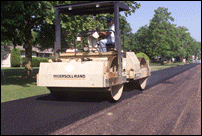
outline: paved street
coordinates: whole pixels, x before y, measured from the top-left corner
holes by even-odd
[[[51,134],[153,134],[201,134],[201,108],[200,110],[201,104],[201,64],[187,64],[185,65],[153,72],[152,71],[152,76],[148,78],[148,83],[144,91],[136,90],[130,90],[126,87],[124,87],[124,91],[120,101],[116,103],[110,103],[106,100],[95,96],[95,94],[83,93],[78,94],[63,100],[56,100],[48,94],[17,100],[9,102],[1,103],[1,135],[15,134],[17,135],[36,134],[34,135],[42,134],[46,135]]]
[[[199,65],[178,75],[157,85],[150,88],[137,96],[133,96],[132,98],[124,100],[120,103],[114,106],[108,108],[94,115],[84,119],[53,133],[54,134],[59,134],[78,135],[82,134],[89,135],[130,135],[200,135],[201,133],[201,65]]]

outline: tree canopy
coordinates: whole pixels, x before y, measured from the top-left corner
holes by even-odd
[[[31,66],[32,54],[32,42],[33,38],[32,33],[33,35],[32,30],[36,29],[40,24],[42,24],[46,17],[50,15],[52,7],[51,3],[47,1],[1,1],[1,20],[2,18],[1,25],[1,39],[4,43],[5,42],[11,41],[14,45],[14,46],[23,44],[25,48],[25,68],[26,72],[24,76],[22,77],[32,78],[32,70]]]
[[[54,6],[77,3],[82,2],[89,2],[87,1],[1,1],[1,45],[11,42],[15,45],[24,45],[25,51],[26,51],[25,58],[25,68],[27,77],[31,77],[32,46],[39,44],[43,48],[54,47],[55,35],[55,15]],[[128,51],[134,51],[135,53],[142,52],[146,54],[151,59],[155,59],[157,55],[163,58],[165,57],[169,59],[173,57],[185,57],[187,58],[192,55],[196,55],[200,52],[201,48],[200,43],[195,41],[190,35],[187,28],[182,26],[178,26],[171,23],[175,19],[171,16],[171,12],[168,12],[168,8],[163,7],[159,7],[154,11],[155,13],[153,17],[150,21],[149,26],[145,25],[141,27],[136,33],[131,33],[132,30],[129,23],[127,22],[126,17],[120,15],[120,25],[121,33],[125,34],[124,40],[125,50]],[[98,29],[102,30],[107,28],[106,18],[114,16],[110,14],[100,14],[95,16],[90,15],[76,16],[61,15],[61,28],[62,30],[61,47],[65,49],[71,47],[74,43],[74,39],[78,31],[87,31],[98,28]],[[142,6],[138,3],[133,1],[121,1],[130,6],[130,11],[124,12],[126,16],[136,13],[134,12]]]
[[[154,11],[155,13],[153,17],[150,21],[150,23],[148,27],[147,25],[140,27],[140,28],[135,34],[131,34],[131,39],[129,40],[133,42],[134,43],[129,43],[129,45],[127,45],[127,50],[131,50],[137,53],[139,52],[143,52],[149,56],[153,60],[158,56],[162,58],[166,58],[168,59],[181,57],[182,58],[186,57],[187,58],[193,55],[195,55],[199,53],[201,48],[200,49],[199,43],[198,43],[189,35],[191,34],[187,32],[188,30],[185,26],[180,26],[176,27],[178,26],[170,22],[175,20],[174,19],[171,15],[171,12],[168,12],[168,8],[160,7],[159,7],[155,10]]]
[[[53,47],[55,39],[54,33],[55,27],[55,15],[54,6],[66,4],[69,4],[83,2],[89,2],[87,1],[1,1],[1,45],[6,43],[11,42],[15,45],[13,46],[20,45],[24,45],[25,51],[25,68],[26,72],[24,77],[32,78],[32,69],[31,65],[32,57],[32,49],[33,43],[37,43],[44,48]],[[72,46],[74,41],[75,34],[80,30],[88,30],[97,27],[96,25],[98,25],[100,29],[105,28],[107,24],[103,23],[104,17],[108,17],[112,15],[100,15],[96,16],[97,22],[96,20],[96,24],[93,20],[92,16],[78,16],[70,17],[67,15],[61,15],[61,23],[63,36],[62,37],[62,46]],[[139,4],[133,4],[133,1],[126,1],[124,2],[130,6],[130,11],[124,14],[128,15],[135,12],[135,10],[139,8]],[[127,25],[126,21],[124,22],[122,17],[123,26],[120,28],[124,29]],[[35,33],[31,32],[33,31],[37,32],[37,37]]]

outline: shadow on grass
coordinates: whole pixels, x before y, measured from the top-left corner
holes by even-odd
[[[36,85],[36,75],[38,72],[38,68],[34,68],[33,71],[33,78],[31,79],[25,79],[21,78],[24,74],[25,70],[21,68],[11,68],[7,69],[0,69],[4,71],[4,78],[2,74],[1,76],[1,85],[19,85],[25,87],[29,87],[29,84]],[[4,79],[5,76],[5,81]]]

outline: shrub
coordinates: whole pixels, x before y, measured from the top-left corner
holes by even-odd
[[[11,58],[10,59],[11,63],[11,67],[20,67],[21,59],[21,52],[19,48],[13,48],[11,51]]]
[[[32,57],[32,67],[39,67],[40,62],[48,62],[48,58],[34,57]],[[23,57],[22,60],[22,67],[26,66],[25,65],[25,57]]]
[[[56,57],[47,57],[48,61],[50,59],[54,59]]]
[[[39,66],[41,59],[40,57],[32,57],[32,67],[39,67]]]
[[[48,62],[49,59],[47,58],[41,58],[40,62]]]
[[[140,52],[141,53],[137,53],[136,56],[139,57],[143,57],[150,62],[150,60],[148,56],[144,53]]]
[[[22,67],[25,67],[25,57],[22,57],[21,60]]]

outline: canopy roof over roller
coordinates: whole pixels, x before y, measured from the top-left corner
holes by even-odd
[[[115,2],[117,2],[119,8],[119,12],[122,11],[127,11],[129,10],[129,6],[124,3],[120,2],[122,1],[89,1],[91,2],[86,2],[71,4],[56,6],[55,7],[55,8],[60,10],[60,13],[70,15],[80,15],[97,14],[101,14],[110,13],[110,14],[114,13],[114,6]]]

